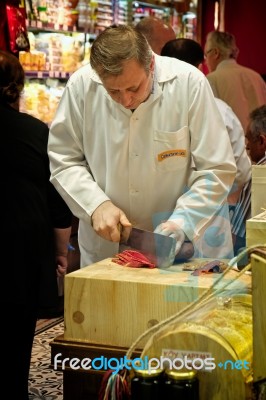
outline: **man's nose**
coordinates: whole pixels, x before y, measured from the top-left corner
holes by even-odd
[[[125,91],[126,92],[120,92],[120,103],[125,107],[129,106],[131,102],[131,94]]]

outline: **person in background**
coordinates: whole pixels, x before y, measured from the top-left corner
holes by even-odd
[[[251,174],[251,163],[245,147],[245,133],[239,120],[229,105],[220,99],[215,97],[215,101],[222,116],[229,136],[233,151],[237,168],[237,172],[233,187],[232,188],[228,197],[228,201],[231,206],[234,206],[237,202],[239,194],[244,184],[249,181]],[[193,65],[202,71],[203,70],[204,56],[203,50],[199,43],[191,39],[185,38],[180,38],[167,42],[164,46],[161,52],[162,57],[163,56],[173,57],[189,63]]]
[[[136,30],[144,35],[148,41],[152,49],[156,54],[160,55],[163,45],[170,40],[177,38],[175,32],[170,25],[165,23],[163,20],[153,17],[143,17],[136,25]]]
[[[255,71],[249,68],[243,66],[237,63],[237,58],[239,51],[236,44],[235,38],[232,34],[225,32],[213,31],[208,34],[204,50],[207,65],[209,72],[207,76],[215,96],[225,101],[233,110],[238,117],[245,132],[247,127],[249,114],[254,109],[266,103],[266,84],[262,77]]]
[[[19,103],[24,84],[24,71],[17,58],[13,54],[0,50],[0,112],[2,136],[1,140],[7,164],[3,175],[2,200],[3,207],[2,220],[2,248],[8,260],[1,270],[4,294],[1,302],[2,310],[1,314],[6,331],[2,350],[3,364],[3,382],[13,381],[8,397],[21,400],[28,400],[28,381],[32,348],[36,322],[38,317],[39,310],[56,308],[58,300],[57,278],[65,274],[67,266],[67,248],[70,237],[72,214],[63,200],[50,182],[50,174],[47,147],[49,129],[47,125],[32,116],[19,112]]]
[[[246,132],[246,147],[252,161],[256,165],[266,165],[266,105],[263,105],[257,108],[250,113],[248,126]],[[239,197],[239,201],[236,207],[231,221],[234,246],[234,254],[237,255],[240,249],[244,248],[246,245],[246,220],[251,218],[251,189],[252,179],[251,177],[243,188]]]
[[[211,88],[202,73],[189,64],[157,55],[152,50],[144,36],[133,27],[124,25],[113,28],[108,28],[101,33],[92,44],[90,63],[72,74],[65,88],[50,129],[48,152],[50,158],[51,180],[79,221],[79,246],[81,254],[81,268],[114,255],[119,251],[119,241],[127,238],[133,226],[176,238],[176,256],[180,253],[185,240],[192,241],[196,254],[207,257],[212,252],[217,257],[232,254],[232,244],[226,199],[236,173],[235,161],[226,129],[215,103]],[[221,213],[218,225],[212,223],[217,220],[217,213]],[[217,137],[221,145],[217,147]]]

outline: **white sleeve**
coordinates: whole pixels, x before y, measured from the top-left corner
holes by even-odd
[[[238,118],[229,105],[223,101],[216,98],[217,104],[225,123],[229,136],[235,160],[236,161],[237,171],[234,183],[234,190],[241,189],[244,184],[250,180],[251,174],[251,162],[246,150],[245,143],[245,134],[241,124]]]

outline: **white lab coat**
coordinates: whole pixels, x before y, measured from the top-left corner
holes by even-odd
[[[85,266],[105,258],[113,256],[118,250],[118,244],[106,241],[96,234],[91,225],[91,215],[100,204],[109,199],[124,211],[132,224],[140,228],[152,230],[162,221],[171,216],[182,228],[195,245],[197,256],[224,257],[233,255],[227,207],[222,207],[222,213],[219,217],[217,226],[213,225],[214,219],[225,202],[236,173],[236,167],[232,150],[226,129],[207,80],[202,73],[191,65],[175,59],[155,55],[155,77],[153,91],[147,100],[138,107],[133,113],[112,100],[103,86],[99,78],[89,65],[82,67],[71,76],[65,89],[51,127],[48,147],[51,171],[51,181],[65,200],[74,214],[80,219],[79,232],[79,243],[81,254],[81,266]],[[205,240],[207,227],[209,227],[213,241]]]
[[[233,187],[230,192],[239,191],[249,180],[251,176],[251,162],[246,150],[245,143],[245,134],[241,123],[236,115],[228,104],[219,98],[215,98],[216,103],[225,123],[231,144],[233,152],[235,159],[237,170],[235,179]]]

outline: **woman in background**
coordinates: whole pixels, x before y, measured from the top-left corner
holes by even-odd
[[[50,178],[49,161],[47,153],[48,126],[34,117],[19,111],[19,102],[21,93],[24,87],[24,71],[18,59],[11,53],[0,51],[0,110],[2,153],[2,182],[3,203],[2,221],[3,237],[2,248],[9,262],[2,264],[1,274],[2,278],[2,322],[5,328],[5,333],[2,348],[4,353],[2,357],[4,372],[3,382],[13,381],[9,397],[20,400],[28,400],[28,381],[32,348],[36,322],[39,310],[48,309],[57,306],[58,296],[57,277],[65,274],[67,266],[67,252],[71,228],[72,214],[49,180]]]

